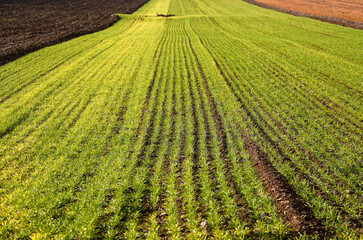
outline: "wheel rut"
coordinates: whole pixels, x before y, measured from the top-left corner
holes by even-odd
[[[315,217],[312,210],[304,200],[303,201],[287,181],[286,178],[275,169],[269,160],[267,155],[262,151],[246,132],[243,135],[246,148],[250,155],[253,166],[272,198],[276,201],[278,210],[282,216],[286,219],[293,228],[299,232],[302,232],[310,234],[327,235],[327,232],[320,221]]]

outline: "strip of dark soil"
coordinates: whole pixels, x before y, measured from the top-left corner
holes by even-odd
[[[295,163],[290,160],[283,152],[280,146],[270,139],[265,137],[268,136],[264,133],[263,135],[266,141],[271,143],[281,157],[282,157],[283,161],[287,162],[291,166],[295,173],[299,178],[304,179],[315,192],[317,194],[318,194],[326,201],[332,206],[336,208],[339,213],[346,219],[346,221],[350,222],[353,228],[359,228],[361,225],[357,219],[350,217],[348,213],[343,209],[343,206],[332,199],[320,188],[317,185],[310,177],[304,173],[297,167]],[[306,153],[307,149],[302,150],[309,156],[310,160],[314,158],[314,162],[324,169],[327,168],[320,165],[324,163],[319,162],[316,158],[312,156],[310,152]],[[308,168],[315,174],[324,182],[323,178],[312,168]],[[292,139],[294,142],[300,149],[301,145],[295,141],[295,139]],[[266,126],[270,128],[270,127],[265,121]],[[344,181],[339,183],[344,184]],[[256,102],[260,103],[257,99]],[[259,107],[263,110],[262,106]],[[281,138],[280,141],[284,141]],[[291,137],[290,135],[287,136]],[[267,112],[264,113],[267,114]],[[264,130],[259,130],[262,131]]]
[[[225,162],[224,167],[228,183],[236,202],[240,211],[241,212],[235,213],[239,215],[239,216],[247,221],[252,220],[248,218],[248,214],[246,210],[247,208],[247,203],[242,199],[238,193],[238,189],[237,184],[233,178],[233,174],[230,168],[232,167],[232,163],[228,157],[227,158],[228,150],[227,139],[224,128],[223,129],[221,118],[217,110],[217,107],[214,99],[213,98],[207,83],[207,81],[204,73],[193,49],[192,50],[195,58],[197,62],[198,69],[202,77],[203,83],[204,88],[207,96],[214,122],[217,129],[217,133],[219,142],[220,150],[220,158]]]
[[[358,219],[350,217],[348,213],[343,208],[343,206],[330,197],[313,181],[311,177],[302,172],[296,165],[296,164],[289,159],[283,152],[280,146],[278,146],[275,142],[271,142],[272,145],[276,150],[285,162],[287,162],[293,169],[295,174],[300,178],[305,180],[314,191],[332,206],[336,208],[339,213],[344,217],[346,221],[350,222],[351,227],[356,229],[361,228],[361,224],[359,223]],[[290,135],[286,132],[284,128],[280,124],[281,130],[284,134],[288,136],[290,140],[294,142],[302,152],[309,156],[309,160],[313,160],[317,164],[323,169],[326,169],[325,165],[317,159],[309,152],[305,149]],[[268,114],[257,98],[255,100],[259,105],[262,110],[274,121],[277,121],[273,117]],[[314,168],[308,168],[323,181],[325,180],[316,172]],[[344,182],[340,182],[336,178],[335,180],[341,184],[345,184]],[[283,140],[279,138],[281,143]],[[294,151],[291,148],[290,151]],[[271,126],[267,125],[269,128]],[[336,175],[331,175],[334,177]],[[346,187],[349,188],[349,186]]]
[[[283,161],[288,162],[291,166],[296,174],[301,178],[306,180],[310,187],[315,190],[317,194],[318,194],[332,206],[333,206],[343,215],[347,218],[350,218],[348,220],[353,225],[360,226],[356,224],[357,220],[349,217],[347,212],[343,209],[341,205],[337,203],[332,199],[331,199],[314,183],[310,177],[303,173],[298,168],[283,152],[282,148],[275,142],[269,137],[268,137],[266,132],[260,127],[258,127],[264,138],[268,142],[275,148],[278,154],[282,157]],[[255,102],[257,102],[262,110],[269,116],[268,112],[266,112],[258,99],[254,98]],[[267,127],[270,128],[272,127],[266,123],[261,117],[255,109],[255,111],[261,120],[262,119]],[[249,93],[251,97],[254,97],[248,88],[243,84],[245,90]],[[258,126],[257,122],[254,121],[255,125]],[[281,142],[283,140],[277,135]],[[284,134],[286,134],[285,129],[283,129]],[[295,139],[292,139],[296,145]],[[311,160],[312,157],[310,153],[309,154]],[[251,113],[247,114],[252,117]],[[235,75],[234,75],[237,79],[239,78]],[[320,179],[321,177],[319,174],[318,176]],[[227,77],[223,75],[225,79]],[[237,95],[235,96],[239,99]],[[315,157],[315,160],[318,161]],[[218,64],[218,68],[220,68]],[[323,167],[324,169],[327,167]],[[312,171],[314,170],[310,168]],[[316,163],[319,164],[319,162]]]
[[[168,232],[166,228],[165,229],[167,215],[165,207],[167,196],[167,190],[166,192],[167,185],[166,181],[168,174],[170,171],[171,160],[170,157],[172,144],[175,140],[175,132],[176,114],[175,106],[176,102],[175,83],[175,79],[170,79],[168,78],[166,83],[165,92],[165,96],[162,109],[163,109],[162,118],[160,125],[162,126],[158,135],[157,139],[156,146],[152,154],[152,157],[159,155],[159,150],[161,143],[162,139],[168,138],[168,143],[167,154],[165,154],[165,161],[163,164],[163,174],[161,180],[161,189],[158,202],[155,208],[150,207],[147,216],[151,215],[153,212],[157,212],[157,219],[159,227],[158,229],[158,233],[162,238],[166,238],[170,237]],[[172,84],[172,108],[171,112],[172,116],[171,131],[169,135],[164,136],[165,134],[164,128],[165,126],[166,112],[167,92],[169,88],[169,84]],[[146,216],[142,222],[142,223],[146,223]]]
[[[363,23],[356,22],[348,20],[335,17],[325,16],[315,15],[311,14],[282,8],[269,5],[253,0],[242,0],[244,1],[251,4],[257,5],[257,6],[265,8],[274,10],[280,12],[285,13],[296,16],[302,17],[306,17],[321,21],[335,24],[356,29],[363,30]]]
[[[313,235],[326,236],[330,233],[324,227],[322,223],[314,215],[313,211],[299,195],[295,191],[283,175],[276,170],[269,160],[267,154],[261,151],[259,147],[245,131],[243,137],[246,148],[250,154],[253,165],[263,183],[273,199],[276,201],[279,213],[283,216],[293,229],[300,233],[305,233]],[[226,79],[225,75],[221,72],[219,73]],[[260,131],[264,133],[263,129],[259,128]],[[218,63],[216,62],[217,67],[219,67]],[[232,90],[234,89],[228,84]],[[247,114],[251,117],[251,113]]]
[[[313,212],[288,183],[284,176],[279,173],[273,166],[268,159],[267,155],[263,152],[260,149],[246,132],[243,136],[246,147],[251,157],[252,162],[255,169],[258,173],[267,190],[273,199],[276,201],[278,210],[294,229],[300,232],[311,234],[325,235],[327,234],[321,222],[316,219]]]
[[[197,113],[196,94],[193,90],[191,81],[192,81],[191,75],[195,72],[188,69],[187,74],[187,86],[189,98],[191,99],[191,108],[189,109],[191,112],[194,129],[193,130],[193,153],[192,157],[193,163],[192,173],[193,177],[193,181],[195,188],[195,200],[198,210],[201,214],[200,213],[201,220],[198,225],[206,231],[207,226],[205,225],[202,226],[202,223],[205,223],[206,215],[207,211],[206,207],[202,202],[201,195],[202,197],[202,187],[200,179],[200,166],[199,159],[201,155],[199,145],[200,145],[199,128],[200,122],[197,117]],[[185,64],[187,67],[187,60],[188,59],[184,58]],[[186,96],[186,88],[183,92]]]
[[[146,113],[151,110],[149,110],[149,103],[153,89],[153,88],[157,88],[157,97],[158,95],[158,90],[159,92],[158,86],[155,82],[157,74],[157,70],[159,69],[160,61],[159,59],[161,54],[161,49],[165,46],[165,42],[166,40],[164,37],[159,43],[157,49],[154,54],[152,62],[157,61],[155,66],[154,69],[152,79],[150,85],[148,86],[147,93],[145,99],[139,124],[134,136],[134,141],[136,140],[144,129],[146,127],[143,125],[147,124],[145,123]]]
[[[167,17],[165,18],[170,17],[176,16],[173,14],[166,14],[168,15],[160,14],[158,12],[157,16],[160,17]]]
[[[347,186],[349,189],[350,187],[345,183],[338,179],[334,172],[329,169],[327,169],[323,162],[320,161],[309,152],[300,145],[296,141],[291,135],[287,133],[280,123],[275,120],[264,108],[261,104],[259,100],[253,95],[251,91],[239,78],[236,74],[226,62],[227,66],[221,66],[214,58],[214,61],[221,74],[224,78],[226,82],[238,100],[245,107],[243,108],[247,110],[246,106],[244,102],[236,93],[234,88],[231,82],[232,80],[223,73],[222,68],[228,67],[233,73],[234,78],[239,80],[242,85],[244,89],[254,100],[265,114],[274,121],[279,129],[283,134],[288,136],[290,140],[296,144],[305,153],[309,156],[309,160],[313,160],[317,164],[323,169],[325,169],[334,179],[336,181]],[[254,110],[247,112],[248,116],[253,120],[255,126],[258,126],[258,128],[265,140],[271,144],[277,151],[284,161],[286,161],[292,164],[291,160],[284,154],[282,149],[279,144],[272,140],[268,135],[252,116],[252,111],[256,114],[259,119],[264,122],[264,126],[268,127],[270,131],[274,132],[273,128],[262,118],[260,113],[250,105]],[[315,171],[316,169],[310,167],[309,170],[313,172],[323,181],[326,181]],[[279,136],[280,135],[275,135],[279,138],[280,142],[284,142]],[[242,93],[244,91],[238,86],[238,90]],[[297,170],[297,166],[293,163],[295,172]],[[289,151],[294,152],[294,149],[289,148]],[[208,50],[211,55],[212,56],[211,52]],[[332,205],[336,207],[336,204]],[[275,69],[271,66],[274,70]],[[307,164],[310,165],[310,163]]]
[[[159,152],[163,139],[167,138],[169,143],[170,143],[174,140],[175,118],[172,118],[172,127],[171,134],[167,135],[164,129],[166,124],[165,121],[167,117],[166,106],[168,98],[167,92],[170,84],[173,84],[172,106],[172,113],[175,108],[175,85],[172,81],[174,80],[168,78],[166,81],[164,101],[162,103],[162,114],[160,124],[161,128],[158,134],[156,143],[154,143],[155,147],[150,157],[153,158],[161,157]],[[165,216],[166,218],[165,212],[164,205],[166,197],[166,185],[165,180],[161,182],[162,190],[156,207],[154,210],[150,203],[150,195],[144,196],[148,198],[143,201],[144,205],[142,213],[143,215],[140,221],[142,225],[145,225],[149,216],[154,212],[158,212],[157,218],[160,226],[164,226]],[[164,169],[164,175],[165,179],[170,168],[170,158],[168,157],[170,153],[171,143],[168,146],[168,152],[165,157],[165,162],[163,163]],[[153,173],[154,175],[154,170],[150,170],[150,172],[147,177],[147,181],[152,178]],[[147,232],[147,229],[143,229],[144,232]],[[145,142],[150,145],[149,141]],[[145,149],[147,146],[145,143]],[[161,231],[161,228],[158,229]],[[154,117],[151,118],[154,119]]]
[[[134,12],[149,0],[106,0],[102,1],[94,0],[0,0],[0,66],[41,48],[52,45],[86,34],[102,30],[114,24],[119,18],[112,14],[119,13],[127,14]]]
[[[195,85],[196,91],[194,92],[195,96],[199,97],[201,114],[202,114],[204,126],[204,130],[206,133],[205,139],[204,139],[207,150],[206,156],[208,160],[207,161],[207,169],[210,179],[212,187],[212,191],[215,193],[219,191],[219,185],[217,181],[215,172],[216,172],[215,166],[212,162],[212,151],[211,138],[210,127],[207,116],[207,111],[204,104],[205,104],[202,97],[201,87],[197,80],[195,80]],[[203,204],[203,202],[199,200],[200,206],[198,208],[203,209],[202,214],[202,219],[207,219],[208,217],[207,211],[207,206]],[[210,225],[206,224],[206,228],[208,235],[208,237],[213,238],[213,232]],[[196,60],[199,69],[200,66],[194,51],[191,46],[191,50]],[[220,196],[214,194],[215,199],[219,202],[221,201]],[[221,216],[225,217],[223,212],[219,212]],[[202,169],[199,170],[198,177],[201,173]],[[198,148],[202,147],[198,142]],[[195,71],[193,74],[197,74]],[[202,227],[202,222],[200,224]],[[192,87],[192,85],[189,86]],[[202,187],[202,185],[199,186]],[[221,226],[224,227],[226,226]]]
[[[228,185],[236,202],[238,209],[236,213],[240,218],[246,220],[250,225],[252,220],[248,214],[247,209],[247,204],[241,197],[240,193],[238,189],[238,184],[235,182],[231,168],[232,164],[231,160],[227,157],[228,151],[227,137],[223,126],[221,118],[217,110],[217,106],[209,88],[205,74],[202,68],[189,38],[189,43],[198,68],[198,70],[202,78],[202,86],[198,86],[198,91],[201,96],[201,88],[203,87],[207,97],[210,108],[217,132],[219,144],[220,154],[220,158],[225,162],[223,168],[227,177]],[[203,104],[202,106],[204,118],[206,123],[208,123],[207,118]],[[221,224],[222,226],[229,223],[227,221]],[[207,126],[207,132],[211,131],[210,130],[208,124]],[[210,148],[208,152],[211,152]],[[215,189],[216,193],[218,191]],[[214,184],[217,186],[217,183]]]

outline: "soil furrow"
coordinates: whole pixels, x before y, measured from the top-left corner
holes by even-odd
[[[245,132],[243,138],[245,142],[245,145],[251,157],[254,167],[258,173],[266,188],[271,195],[276,201],[279,211],[293,228],[300,232],[303,232],[311,234],[319,234],[326,235],[327,233],[321,222],[316,219],[312,211],[289,184],[285,178],[275,169],[269,161],[267,155],[260,150],[259,148]],[[259,128],[259,132],[264,132],[266,137],[272,141],[260,126]],[[253,120],[251,113],[249,113],[250,118]],[[221,71],[221,75],[225,78],[224,74]],[[248,111],[245,105],[243,106],[246,111]],[[195,58],[197,58],[195,52],[194,54]],[[256,121],[256,126],[259,126]],[[200,63],[198,66],[200,70]]]
[[[164,158],[168,160],[164,162],[164,166],[170,166],[170,161],[168,157],[170,154],[170,149],[174,140],[175,122],[175,83],[171,83],[173,84],[173,92],[171,101],[172,107],[172,115],[171,132],[167,136],[164,130],[165,126],[165,121],[167,117],[166,109],[167,95],[163,102],[163,108],[162,106],[163,112],[161,118],[160,126],[161,126],[155,145],[155,147],[152,152],[150,158]],[[140,225],[145,226],[147,222],[148,217],[155,212],[161,212],[164,207],[162,205],[165,200],[165,195],[164,191],[160,191],[162,192],[156,205],[155,209],[151,206],[150,199],[150,195],[143,195],[143,204],[142,209],[140,212],[141,216],[140,217]],[[164,156],[160,156],[159,150],[164,141],[169,143],[168,147],[167,152]],[[147,185],[150,185],[150,180],[154,172],[154,169],[150,169],[150,170],[145,181]],[[170,81],[174,81],[168,78],[167,83],[165,89],[167,90],[169,86],[168,85]],[[158,217],[158,221],[164,220],[163,216]],[[165,176],[168,172],[168,169],[164,169]],[[159,222],[159,226],[166,225],[161,222]],[[166,182],[162,181],[162,186],[164,186]],[[164,139],[167,138],[168,140]]]
[[[178,158],[177,167],[177,171],[176,184],[178,195],[177,202],[177,206],[179,210],[179,219],[181,236],[185,239],[185,234],[187,231],[186,223],[187,219],[184,218],[186,214],[183,208],[183,200],[182,196],[183,188],[183,182],[182,178],[183,174],[183,167],[185,158],[186,138],[186,126],[185,122],[187,121],[185,118],[186,114],[185,109],[185,99],[182,88],[181,84],[183,84],[179,78],[179,86],[178,88],[181,93],[182,94],[177,96],[176,87],[176,80],[173,86],[173,91],[172,100],[173,104],[172,109],[172,127],[171,134],[174,135],[177,133],[175,128],[177,117],[181,115],[181,121],[183,122],[182,129],[180,133],[180,150]],[[175,76],[179,75],[178,74],[175,66],[180,65],[179,61],[177,65],[177,59],[174,57],[173,63],[174,69],[173,67],[174,75]],[[177,113],[176,108],[177,103],[180,103],[182,106],[182,112]],[[168,152],[170,152],[171,148],[168,148]],[[171,145],[168,146],[171,147]]]
[[[161,119],[159,124],[161,130],[155,129],[155,119],[158,113],[157,105],[159,104],[160,96],[160,87],[157,91],[156,102],[152,110],[151,115],[150,122],[147,129],[143,144],[141,148],[140,153],[137,158],[136,167],[142,167],[144,160],[150,160],[145,158],[147,157],[152,159],[156,159],[158,156],[160,145],[162,141],[164,134],[164,124],[166,116],[166,103],[168,99],[166,92],[170,83],[169,77],[165,83],[164,98],[161,103]],[[150,205],[150,188],[146,187],[141,197],[141,207],[139,211],[140,216],[138,217],[140,226],[143,226],[153,211]],[[146,186],[150,186],[150,180],[154,171],[154,169],[149,165],[149,171],[146,175],[144,182]],[[151,142],[152,135],[156,133],[154,132],[158,130],[155,143]],[[153,147],[152,151],[150,155],[146,156],[147,150],[151,145]],[[159,79],[163,80],[163,72]],[[159,203],[163,201],[161,197]],[[154,160],[150,161],[155,162]]]
[[[213,98],[207,83],[207,79],[194,50],[189,39],[190,48],[195,59],[199,73],[201,76],[203,86],[198,86],[198,91],[200,96],[202,90],[199,88],[203,87],[207,97],[213,119],[217,132],[218,139],[219,143],[220,155],[219,157],[223,160],[223,169],[225,172],[229,189],[231,192],[239,211],[241,211],[236,213],[241,219],[246,219],[247,217],[249,222],[252,221],[248,217],[246,203],[241,197],[239,193],[238,186],[234,179],[232,169],[231,171],[232,163],[227,156],[228,152],[227,137],[224,129],[222,125],[222,121],[217,109],[215,101]],[[208,123],[207,117],[204,106],[202,105],[203,114],[204,116],[205,122]],[[207,135],[210,130],[210,126],[206,123],[207,130]],[[210,156],[213,149],[209,149]],[[215,167],[212,168],[213,172],[216,171]],[[209,140],[206,145],[211,145]],[[220,190],[214,189],[216,193]],[[213,184],[216,186],[219,184],[215,183]],[[228,221],[223,224],[229,224]],[[210,176],[214,176],[212,172]],[[219,198],[218,201],[222,201]],[[223,213],[220,214],[223,215]]]
[[[193,166],[192,170],[193,172],[193,181],[195,186],[195,192],[197,197],[196,201],[198,202],[198,207],[201,213],[202,212],[206,212],[206,210],[203,204],[201,204],[201,185],[199,176],[200,166],[199,160],[198,160],[200,156],[199,144],[200,146],[199,127],[200,124],[197,117],[196,102],[196,100],[194,94],[195,94],[192,90],[191,80],[190,76],[190,72],[188,70],[188,85],[189,97],[191,100],[191,116],[192,114],[194,128],[193,129],[193,156],[192,154]]]
[[[75,117],[73,119],[71,123],[69,124],[68,129],[70,129],[75,126],[78,121],[83,113],[84,113],[86,109],[91,102],[92,101],[92,97],[89,97],[86,102],[85,102],[81,108],[77,113]]]
[[[297,176],[298,176],[302,179],[306,180],[306,181],[312,189],[314,189],[316,193],[322,197],[330,205],[336,208],[342,215],[346,216],[345,218],[350,220],[348,221],[351,221],[356,222],[357,220],[353,218],[349,218],[346,211],[342,208],[343,206],[335,201],[325,193],[322,189],[318,187],[314,181],[308,176],[304,173],[301,170],[289,157],[284,154],[284,150],[280,147],[280,144],[278,144],[269,137],[268,137],[267,133],[263,133],[265,134],[262,134],[264,139],[271,144],[271,145],[278,153],[281,157],[283,161],[290,165]],[[322,176],[317,171],[315,168],[309,168],[310,171],[318,177],[321,181],[326,182]],[[307,153],[311,160],[315,158],[311,154]],[[277,135],[276,136],[280,139],[279,143],[280,142],[284,141]],[[327,170],[325,166],[319,166],[323,169]],[[264,131],[261,127],[259,131],[260,132]],[[342,182],[339,180],[340,183],[346,185],[346,183]],[[359,227],[359,224],[354,224]],[[291,149],[289,150],[293,151],[295,150]],[[255,127],[257,124],[256,122]]]
[[[146,130],[146,135],[144,139],[144,143],[142,147],[138,156],[138,162],[136,166],[140,166],[141,162],[145,158],[145,154],[148,146],[152,144],[151,141],[151,137],[153,133],[156,126],[155,125],[155,117],[157,116],[158,112],[158,108],[157,106],[160,100],[160,85],[159,87],[156,91],[156,99],[155,104],[151,112],[150,122]],[[166,95],[161,104],[162,105],[161,110],[161,117],[162,115],[161,122],[161,126],[162,126],[165,119],[165,104],[167,99]],[[162,80],[163,80],[164,72],[162,71],[160,78]],[[160,143],[161,136],[158,135],[157,139]],[[166,81],[168,84],[169,82],[168,77]],[[156,148],[160,147],[156,144]],[[158,134],[162,134],[162,130],[161,132]],[[152,155],[153,158],[156,155]]]
[[[95,235],[94,239],[103,239],[107,234],[107,228],[106,224],[111,217],[113,213],[109,212],[107,212],[98,216],[96,221],[95,222],[94,227],[95,231]],[[107,208],[109,205],[111,201],[115,196],[115,190],[113,189],[109,189],[106,194],[104,198],[104,201],[101,207],[103,210]]]
[[[153,63],[157,57],[157,59],[158,59],[155,66],[154,65],[154,70],[151,82],[149,86],[148,87],[145,99],[143,106],[142,113],[140,118],[140,122],[136,131],[134,139],[137,139],[144,127],[146,114],[148,111],[150,98],[154,87],[158,87],[155,83],[156,78],[160,63],[161,50],[164,47],[166,40],[165,38],[162,38],[158,44],[158,46],[153,56]],[[159,89],[156,90],[159,91]]]
[[[166,220],[167,214],[165,210],[165,205],[167,196],[166,195],[166,179],[168,174],[170,170],[170,166],[171,162],[169,157],[167,157],[164,162],[163,165],[163,176],[161,179],[161,192],[155,209],[152,209],[157,212],[157,213],[156,217],[159,228],[158,229],[158,236],[162,238],[163,239],[167,239],[169,235],[166,226]]]
[[[246,202],[240,197],[238,189],[237,184],[234,179],[232,169],[231,171],[232,163],[227,156],[228,152],[227,139],[225,132],[223,128],[220,116],[217,111],[217,108],[208,86],[206,80],[204,73],[201,68],[199,62],[197,62],[198,68],[202,77],[203,81],[204,89],[207,95],[209,103],[211,107],[213,118],[217,131],[219,141],[220,151],[220,157],[224,162],[223,167],[227,178],[228,184],[238,206],[241,211],[237,213],[241,218],[245,218],[248,216],[246,210]]]
[[[132,142],[136,142],[139,136],[144,129],[146,119],[146,115],[149,110],[149,103],[152,96],[151,96],[154,91],[156,96],[154,105],[151,110],[154,115],[156,114],[156,105],[158,102],[159,97],[160,87],[157,83],[156,79],[162,79],[162,75],[157,78],[157,73],[160,62],[159,58],[155,65],[156,66],[151,65],[154,69],[151,82],[147,90],[145,100],[143,106],[139,124],[132,138]],[[131,220],[129,216],[140,210],[135,208],[135,206],[127,206],[121,205],[120,213],[122,216],[113,228],[125,230],[125,225],[127,220]],[[98,218],[103,220],[105,224],[100,225],[96,225],[96,229],[101,234],[110,230],[107,224],[109,219],[117,213],[114,211],[112,212],[103,214]],[[126,197],[125,202],[133,202],[132,197],[136,194],[134,189],[132,186],[122,191],[124,192],[119,195]],[[131,170],[133,174],[130,172],[131,175],[136,174],[138,167],[143,167],[141,159],[142,153],[139,153],[136,161]],[[161,50],[165,44],[165,39],[161,39],[159,42],[156,50],[153,57],[153,63],[157,57],[161,55]],[[143,145],[141,146],[141,150],[145,148],[145,143],[150,135],[146,135],[143,141]],[[144,196],[148,195],[149,190],[147,188],[142,195]],[[134,152],[131,150],[128,154],[128,158],[130,158]],[[148,127],[150,132],[150,126],[153,122],[155,118],[151,118],[151,122]],[[144,204],[143,207],[145,207],[146,211],[148,210],[148,206]],[[147,199],[144,197],[141,199],[141,203]],[[145,184],[149,184],[149,180],[145,180]],[[111,195],[110,200],[115,196]]]
[[[245,110],[248,111],[247,114],[252,120],[255,126],[258,126],[259,130],[263,135],[264,139],[268,141],[275,148],[279,154],[283,159],[285,161],[291,162],[289,158],[284,154],[284,150],[279,146],[281,145],[277,143],[268,136],[268,134],[259,124],[252,115],[253,111],[258,117],[271,132],[275,132],[272,126],[265,121],[262,117],[260,113],[250,105],[250,107],[254,110],[252,111],[247,110],[247,106],[238,95],[235,91],[236,91],[232,85],[229,79],[221,69],[222,69],[219,63],[213,58],[214,61],[221,75],[238,100],[242,105]],[[317,163],[320,167],[328,172],[330,176],[334,178],[334,180],[339,182],[342,184],[347,186],[346,183],[341,180],[329,169],[327,169],[325,165],[310,153],[308,155],[310,159]],[[271,115],[266,112],[258,99],[253,95],[251,91],[239,78],[236,73],[232,70],[234,76],[242,85],[244,89],[249,95],[251,97],[256,101],[262,110],[269,116]],[[283,127],[278,123],[278,129],[282,130],[283,134],[287,135],[291,139],[291,135],[287,133]],[[325,181],[316,170],[316,168],[312,168],[308,168],[321,179]],[[278,134],[276,134],[275,137],[279,138],[279,142],[284,143],[284,142]],[[241,93],[243,93],[242,88],[238,87]],[[288,147],[290,151],[294,152],[295,150]],[[311,165],[308,161],[306,165]],[[292,142],[296,142],[294,138]]]
[[[200,142],[199,135],[199,123],[197,119],[196,112],[196,102],[194,94],[192,90],[191,81],[191,76],[189,70],[187,70],[187,83],[189,95],[189,97],[191,100],[191,113],[194,127],[193,136],[194,137],[193,144],[193,157],[192,155],[193,161],[193,176],[197,176],[198,169],[198,159],[200,154],[198,146],[199,140]],[[185,64],[187,67],[187,60],[185,57]]]
[[[251,157],[252,163],[260,178],[273,199],[276,201],[279,212],[289,223],[295,230],[309,234],[317,234],[321,236],[328,236],[328,233],[320,221],[316,219],[312,211],[308,206],[306,202],[302,200],[292,187],[288,183],[284,176],[277,171],[270,162],[267,156],[257,145],[246,132],[243,135],[245,145]]]
[[[204,129],[206,133],[205,144],[207,148],[207,162],[209,179],[211,183],[213,194],[213,198],[217,200],[218,203],[221,203],[221,197],[215,193],[219,192],[220,186],[217,180],[216,173],[216,168],[214,162],[212,151],[213,153],[212,140],[211,127],[208,120],[207,111],[203,98],[202,87],[197,79],[199,74],[203,82],[205,77],[203,73],[198,59],[191,43],[190,39],[188,39],[189,43],[189,48],[196,63],[198,68],[197,72],[192,73],[196,75],[195,83],[198,97],[200,100],[200,107],[203,120],[204,124]],[[207,223],[207,231],[209,236],[212,238],[213,234],[211,230],[211,226]],[[222,217],[225,214],[220,210],[219,213]],[[207,218],[207,215],[204,215],[204,218]],[[219,227],[225,227],[224,225]]]

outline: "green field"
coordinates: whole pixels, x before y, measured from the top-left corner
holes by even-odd
[[[358,239],[362,237],[363,183],[363,32],[313,20],[286,15],[245,3],[240,0],[152,0],[132,15],[120,15],[121,20],[108,29],[43,49],[0,67],[0,239],[133,239],[137,238],[200,239],[282,238],[331,237]],[[176,16],[163,17],[156,14],[172,14]]]

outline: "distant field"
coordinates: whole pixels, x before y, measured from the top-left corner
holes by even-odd
[[[315,239],[362,239],[363,173],[363,31],[285,14],[252,5],[240,0],[152,0],[131,15],[120,15],[121,20],[108,29],[39,50],[0,67],[0,239],[244,239]]]
[[[131,13],[144,4],[147,0],[104,0],[100,1],[96,0],[0,0],[0,66],[26,54],[42,48],[51,45],[85,34],[95,32],[106,28],[112,25],[119,18],[112,14],[119,13]]]
[[[353,27],[363,29],[363,1],[359,0],[245,0],[248,2],[256,3],[257,5],[264,4],[273,8],[285,10],[289,13],[297,12],[305,14],[309,14],[314,16],[321,20],[331,22],[345,26]],[[339,19],[351,21],[356,23],[356,24],[349,22],[344,21],[340,21]]]

